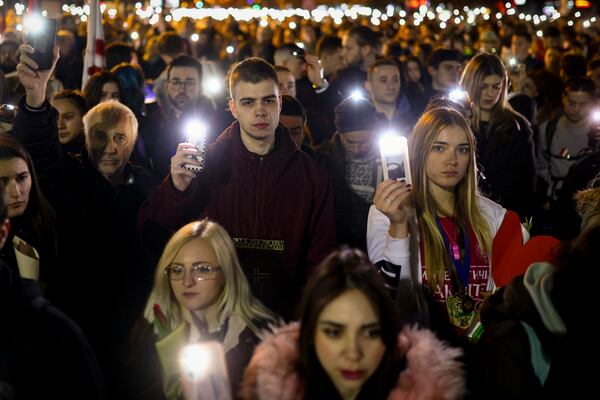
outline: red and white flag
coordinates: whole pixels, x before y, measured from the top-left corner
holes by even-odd
[[[99,0],[90,0],[90,14],[88,19],[87,32],[87,42],[84,60],[84,66],[82,80],[82,91],[85,86],[90,76],[97,72],[103,70],[106,64],[105,55],[105,47],[104,34],[102,24],[102,16],[101,16]]]

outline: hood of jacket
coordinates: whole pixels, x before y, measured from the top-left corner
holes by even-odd
[[[461,350],[447,346],[428,330],[413,328],[405,328],[398,337],[399,350],[406,361],[406,367],[400,374],[393,389],[388,396],[388,400],[458,399],[465,395],[465,377],[462,363],[457,360],[462,354]],[[256,350],[244,377],[242,385],[242,397],[246,399],[260,399],[299,400],[303,398],[304,389],[302,380],[296,368],[299,357],[298,352],[298,343],[300,324],[296,322],[274,331],[274,333],[266,337]]]

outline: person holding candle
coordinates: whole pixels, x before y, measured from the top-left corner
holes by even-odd
[[[262,330],[277,322],[277,317],[252,295],[246,278],[240,266],[232,240],[227,232],[218,224],[207,220],[189,223],[175,233],[166,245],[155,273],[154,285],[146,306],[144,317],[153,327],[151,336],[155,345],[150,349],[161,366],[162,385],[167,398],[178,398],[182,393],[178,359],[180,352],[186,344],[210,340],[218,341],[223,344],[233,393],[235,394],[244,369],[251,356]],[[143,398],[149,397],[144,393]]]
[[[492,241],[504,218],[506,210],[490,200],[478,195],[474,137],[467,121],[458,111],[448,108],[436,108],[425,112],[416,125],[409,142],[410,164],[412,183],[400,180],[386,180],[378,186],[369,214],[367,230],[367,243],[371,260],[379,265],[389,287],[395,289],[402,277],[421,285],[434,301],[429,311],[432,317],[432,328],[454,337],[457,332],[460,338],[476,325],[479,307],[485,297],[495,286],[491,273],[491,259]]]
[[[400,329],[397,311],[374,267],[360,250],[343,249],[330,255],[315,271],[306,287],[301,304],[301,321],[279,329],[258,346],[245,374],[241,393],[243,399],[288,399],[292,400],[307,399],[456,399],[464,395],[464,375],[461,363],[457,361],[461,351],[445,346],[430,330],[410,328]]]
[[[10,220],[11,229],[7,239],[7,244],[0,252],[0,258],[13,268],[13,272],[23,278],[43,283],[42,288],[49,281],[58,266],[57,259],[58,237],[58,223],[55,211],[42,192],[31,157],[23,145],[11,136],[3,134],[0,137],[0,180],[5,185],[4,196],[4,201],[7,207],[7,216]]]

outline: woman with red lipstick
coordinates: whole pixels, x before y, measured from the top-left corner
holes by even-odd
[[[533,134],[529,122],[521,115],[513,110],[507,100],[509,82],[506,70],[500,59],[495,55],[486,53],[475,56],[465,67],[461,80],[461,85],[469,94],[470,99],[475,105],[474,117],[470,124],[477,141],[477,161],[482,177],[479,182],[480,188],[493,200],[498,202],[504,207],[518,213],[522,219],[533,214],[535,207],[534,197],[535,172]]]
[[[386,180],[378,186],[368,218],[367,243],[371,260],[378,265],[390,288],[396,289],[401,279],[406,279],[425,289],[426,299],[433,300],[428,312],[432,327],[444,337],[456,339],[460,343],[470,330],[477,327],[479,308],[485,298],[495,287],[491,272],[492,241],[504,218],[506,210],[490,200],[478,195],[474,137],[467,121],[458,111],[448,108],[435,108],[424,113],[417,123],[409,140],[410,167],[413,181],[411,185],[403,181]]]
[[[139,375],[141,370],[144,375],[144,383],[130,398],[157,398],[179,399],[182,395],[182,388],[179,377],[178,359],[180,350],[188,344],[201,341],[214,340],[223,343],[232,390],[235,396],[242,375],[263,330],[276,323],[276,317],[251,294],[248,283],[239,263],[232,240],[227,232],[219,225],[208,220],[189,223],[175,233],[166,245],[155,273],[154,285],[144,313],[146,321],[134,335],[146,345],[135,358],[144,361],[131,373]],[[159,371],[151,371],[151,365],[158,367]]]
[[[29,154],[22,144],[9,135],[0,135],[0,179],[4,185],[4,200],[8,210],[7,214],[11,224],[9,236],[0,256],[6,263],[19,272],[22,278],[47,283],[53,271],[57,248],[57,222],[54,210],[42,192]]]
[[[444,346],[430,331],[411,328],[401,330],[396,309],[374,267],[363,253],[357,250],[344,249],[330,255],[315,271],[306,286],[301,304],[301,320],[278,330],[258,346],[246,371],[242,388],[242,398],[262,400],[281,399],[297,400],[306,399],[394,399],[456,399],[464,395],[464,378],[461,364],[457,360],[461,351]]]

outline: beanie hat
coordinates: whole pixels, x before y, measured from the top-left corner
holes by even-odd
[[[462,63],[463,59],[462,55],[458,50],[452,49],[448,49],[438,48],[429,56],[428,60],[427,65],[436,68],[438,68],[441,63],[445,61],[452,61]]]
[[[376,120],[376,109],[366,98],[353,98],[349,97],[335,107],[335,125],[338,132],[342,134],[348,132],[364,130],[372,130]]]

